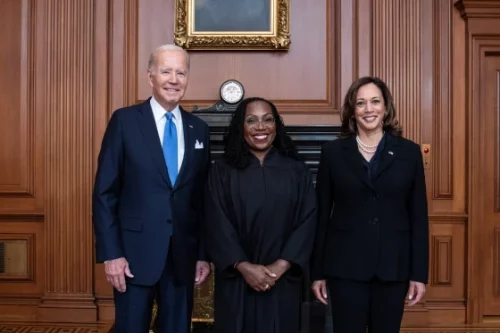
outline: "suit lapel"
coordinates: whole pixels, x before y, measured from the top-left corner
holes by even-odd
[[[141,107],[140,113],[138,117],[138,122],[146,143],[147,148],[152,156],[154,164],[158,169],[162,177],[167,183],[171,188],[172,186],[169,178],[165,160],[157,128],[150,103],[150,99],[149,99],[143,103]]]
[[[344,139],[343,143],[344,152],[347,161],[350,167],[350,169],[365,185],[371,189],[374,189],[371,183],[368,178],[368,173],[366,169],[365,171],[364,164],[364,160],[361,154],[359,153],[356,141],[355,136],[353,136],[348,138]]]
[[[193,157],[195,141],[194,134],[194,128],[191,122],[191,115],[185,111],[180,107],[180,111],[182,118],[184,137],[184,155],[183,160],[178,176],[178,178],[174,186],[174,189],[181,185],[189,178],[190,172],[193,168],[191,162]]]
[[[386,140],[384,148],[380,154],[380,159],[379,164],[374,175],[373,179],[377,179],[383,171],[384,172],[390,166],[399,155],[398,153],[399,143],[398,138],[386,133]]]

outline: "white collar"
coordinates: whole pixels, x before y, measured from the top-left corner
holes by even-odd
[[[164,117],[167,111],[158,103],[156,99],[152,96],[150,103],[153,113],[154,118],[156,123],[163,117]],[[178,105],[170,112],[172,112],[175,119],[180,120],[181,114],[179,105]]]

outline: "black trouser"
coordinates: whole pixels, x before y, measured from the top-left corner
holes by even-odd
[[[341,279],[328,279],[327,281],[330,292],[329,302],[331,302],[333,329],[334,333],[366,333],[366,326],[369,333],[394,333],[399,332],[402,318],[404,310],[405,298],[407,294],[409,282],[386,282],[376,279],[369,281],[339,280]]]

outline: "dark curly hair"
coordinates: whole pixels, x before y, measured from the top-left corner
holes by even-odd
[[[348,137],[357,134],[358,131],[356,122],[354,117],[356,106],[357,93],[361,87],[371,83],[375,84],[381,91],[386,109],[386,113],[383,120],[383,127],[384,131],[389,132],[395,136],[402,136],[402,129],[396,118],[396,110],[391,92],[385,83],[380,78],[365,76],[367,77],[362,77],[354,81],[345,96],[341,112],[342,132],[340,137]]]
[[[250,164],[251,153],[244,137],[244,122],[248,105],[255,102],[262,102],[267,103],[270,107],[275,121],[276,135],[272,145],[276,148],[279,153],[297,160],[300,160],[299,156],[290,136],[286,132],[284,123],[277,110],[276,106],[271,102],[263,98],[257,97],[251,97],[243,100],[237,107],[226,130],[224,137],[224,151],[223,158],[226,163],[238,169],[244,169]]]

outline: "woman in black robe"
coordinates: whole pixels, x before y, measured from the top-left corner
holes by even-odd
[[[316,198],[310,172],[304,163],[300,161],[275,106],[263,98],[250,98],[241,102],[234,114],[225,137],[225,146],[223,158],[214,164],[210,173],[207,189],[206,214],[207,250],[215,266],[215,333],[298,333],[300,329],[300,313],[302,290],[301,278],[307,269],[313,245],[317,217],[316,212]]]

